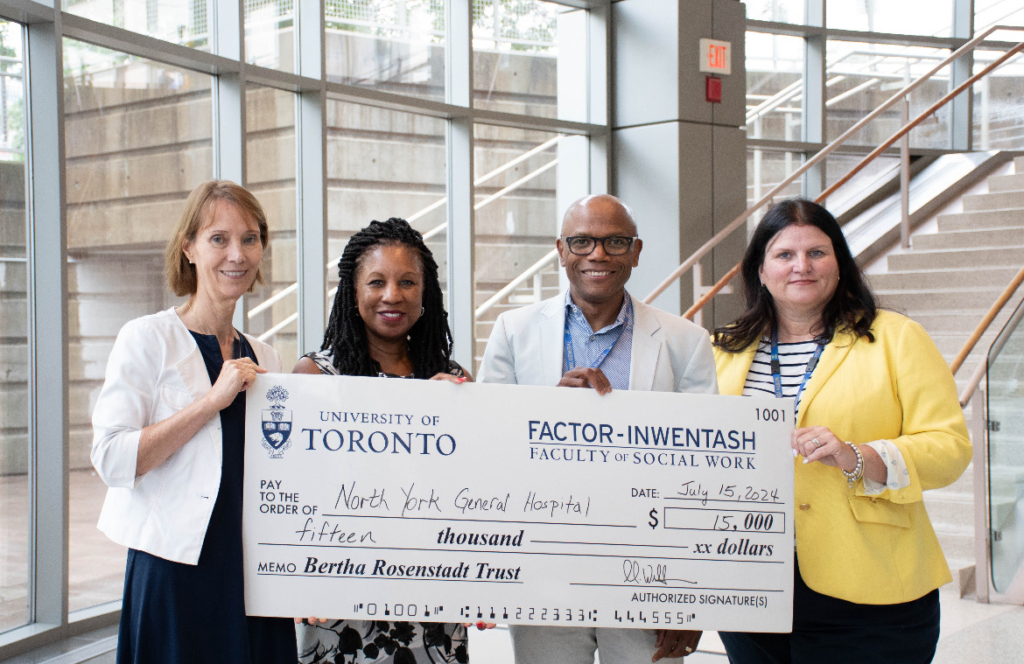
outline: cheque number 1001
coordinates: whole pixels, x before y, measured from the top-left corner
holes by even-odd
[[[786,412],[784,409],[768,408],[755,408],[756,417],[758,421],[779,422],[777,421],[786,422]]]

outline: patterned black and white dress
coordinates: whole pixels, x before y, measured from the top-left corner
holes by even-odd
[[[297,627],[299,663],[304,664],[465,664],[469,662],[467,631],[462,624],[394,621],[330,620],[312,627],[304,624]],[[323,374],[338,375],[328,351],[318,351],[307,355],[318,367]],[[461,366],[452,361],[447,372],[458,377],[466,375]],[[381,377],[399,377],[382,373]]]

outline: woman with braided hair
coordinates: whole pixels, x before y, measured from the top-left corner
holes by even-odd
[[[339,262],[339,284],[321,350],[302,357],[292,372],[299,373],[444,380],[459,383],[472,379],[451,357],[452,341],[443,302],[437,265],[420,234],[402,219],[392,218],[384,222],[374,221],[351,237]],[[466,628],[462,624],[310,619],[298,627],[298,651],[301,664],[339,663],[436,664],[469,661]]]

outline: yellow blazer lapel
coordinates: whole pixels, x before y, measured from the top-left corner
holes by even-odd
[[[727,395],[742,395],[744,385],[758,347],[760,343],[756,342],[746,349],[738,353],[729,353],[714,348],[717,369],[720,394]]]
[[[825,348],[811,378],[808,382],[801,397],[798,419],[796,424],[798,428],[803,426],[804,415],[807,411],[811,402],[820,391],[822,387],[836,371],[858,340],[854,335],[843,330],[836,332],[833,339]]]

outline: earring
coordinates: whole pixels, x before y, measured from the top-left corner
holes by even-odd
[[[421,318],[425,313],[425,307],[422,307],[421,305]]]

